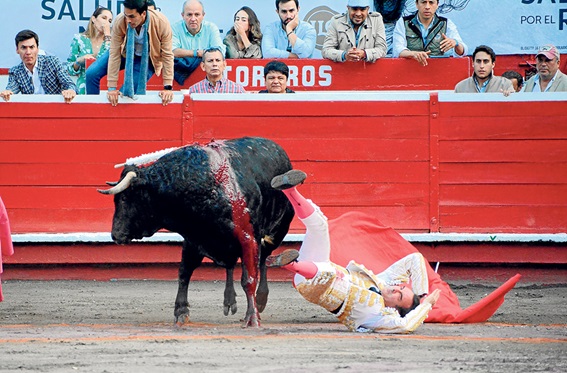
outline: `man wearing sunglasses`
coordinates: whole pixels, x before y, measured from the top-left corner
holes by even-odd
[[[374,62],[378,59],[385,56],[387,52],[387,48],[384,23],[380,13],[369,12],[370,6],[370,0],[348,0],[347,5],[347,13],[334,16],[331,21],[327,31],[322,50],[322,56],[327,59],[337,62],[359,62],[363,61]]]

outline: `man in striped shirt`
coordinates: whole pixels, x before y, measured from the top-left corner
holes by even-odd
[[[202,61],[200,65],[202,69],[206,74],[206,78],[190,87],[189,90],[189,94],[194,93],[245,93],[244,88],[240,85],[225,78],[223,74],[226,67],[226,63],[223,52],[218,48],[214,47],[206,50],[203,54]]]

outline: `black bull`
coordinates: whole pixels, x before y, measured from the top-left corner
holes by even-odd
[[[182,257],[179,270],[179,284],[174,313],[176,323],[183,324],[189,321],[188,286],[193,272],[202,262],[205,256],[227,269],[227,278],[224,296],[224,314],[236,313],[236,295],[233,282],[233,270],[239,257],[242,263],[242,276],[241,283],[247,298],[247,308],[244,326],[259,326],[259,312],[263,311],[267,302],[268,292],[265,259],[284,239],[294,215],[293,210],[284,194],[271,188],[269,183],[273,177],[291,169],[291,163],[285,151],[274,142],[261,138],[241,138],[232,140],[213,142],[204,146],[198,145],[186,146],[172,151],[149,163],[140,165],[130,164],[125,165],[119,183],[109,183],[113,188],[98,191],[105,194],[114,194],[115,210],[113,220],[112,237],[115,242],[121,244],[152,235],[162,228],[178,233],[184,238]]]

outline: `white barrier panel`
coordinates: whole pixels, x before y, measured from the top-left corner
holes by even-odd
[[[476,45],[487,44],[493,47],[497,54],[534,54],[539,46],[549,43],[555,44],[562,53],[567,53],[567,0],[439,0],[439,14],[454,20],[465,43],[473,50]],[[87,25],[90,16],[96,7],[100,5],[110,8],[115,15],[121,11],[123,0],[21,0],[17,1],[4,1],[0,19],[3,31],[0,40],[0,68],[8,68],[20,62],[15,50],[14,36],[23,29],[32,29],[40,35],[40,48],[65,60],[68,56],[70,43],[74,35]],[[221,30],[223,38],[233,23],[233,15],[241,6],[246,5],[255,10],[263,26],[279,19],[275,11],[275,2],[271,0],[249,0],[245,1],[223,0],[203,0],[205,7],[205,19],[217,24]],[[345,12],[346,0],[300,0],[300,18],[314,25],[318,33],[317,48],[314,57],[320,59],[320,51],[326,32],[326,26],[332,15]],[[181,19],[180,12],[184,0],[156,0],[157,5],[172,23]],[[403,16],[415,11],[415,0],[393,0],[384,3],[393,4],[397,1],[403,8]],[[386,24],[388,43],[390,44],[393,24]]]

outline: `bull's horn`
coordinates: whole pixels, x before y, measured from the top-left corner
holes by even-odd
[[[115,186],[119,183],[117,182],[111,182],[107,181],[106,184],[110,186]]]
[[[97,191],[103,194],[109,194],[114,195],[119,193],[123,191],[129,187],[133,178],[137,176],[135,172],[133,171],[129,171],[123,179],[115,186],[109,189],[105,190],[98,189]]]

